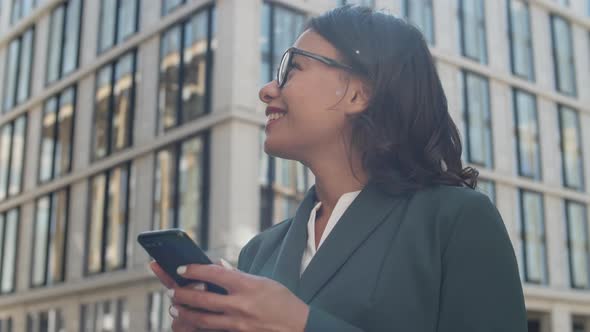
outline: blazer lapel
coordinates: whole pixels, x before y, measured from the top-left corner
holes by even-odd
[[[297,294],[307,304],[315,295],[346,261],[353,253],[369,236],[375,228],[383,222],[392,210],[401,201],[379,191],[373,183],[369,182],[346,211],[313,258],[301,277],[300,284]]]
[[[303,201],[299,206],[290,227],[280,248],[275,268],[273,272],[273,279],[281,283],[295,294],[299,284],[302,257],[307,241],[307,225],[311,211],[314,205],[316,199],[315,190],[315,185],[308,190],[308,191]]]

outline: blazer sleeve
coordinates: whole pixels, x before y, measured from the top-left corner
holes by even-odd
[[[317,332],[328,331],[351,332],[363,332],[363,330],[348,323],[332,315],[327,312],[310,305],[308,318],[304,332]]]
[[[525,303],[514,250],[501,217],[495,207],[486,196],[478,194],[470,197],[459,211],[449,240],[446,247],[443,251],[442,278],[438,325],[437,332],[455,332],[460,331],[483,332],[527,332]]]

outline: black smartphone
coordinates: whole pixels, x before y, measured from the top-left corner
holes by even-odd
[[[141,232],[137,237],[137,240],[140,244],[148,253],[162,268],[166,273],[174,279],[179,286],[183,286],[200,281],[187,279],[177,274],[177,269],[179,266],[193,264],[212,264],[212,262],[201,248],[181,229],[167,229],[163,230]],[[206,283],[207,290],[219,294],[226,295],[227,291],[223,288],[214,284]]]

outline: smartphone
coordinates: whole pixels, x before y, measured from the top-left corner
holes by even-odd
[[[140,233],[137,237],[137,241],[162,268],[166,273],[174,279],[179,286],[185,286],[192,283],[199,282],[198,280],[191,280],[178,275],[176,271],[179,266],[193,264],[213,264],[204,251],[181,229],[166,229],[164,230],[148,231]],[[207,290],[219,294],[226,295],[227,291],[223,288],[214,284],[206,283]]]

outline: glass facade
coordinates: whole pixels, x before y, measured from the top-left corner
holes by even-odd
[[[521,239],[523,244],[524,280],[529,283],[548,284],[546,237],[544,217],[544,209],[543,196],[539,193],[521,189],[519,192],[520,199]]]
[[[579,116],[578,112],[570,108],[563,106],[558,106],[559,119],[561,156],[562,162],[562,174],[564,186],[572,189],[584,191],[584,168],[582,152],[580,122]]]
[[[65,90],[52,97],[45,102],[42,118],[41,133],[40,153],[38,173],[38,180],[42,183],[61,176],[70,172],[71,168],[71,161],[73,148],[74,118],[76,99],[76,87],[70,87]]]
[[[99,33],[98,52],[101,53],[122,42],[134,34],[135,34],[138,28],[139,14],[139,0],[101,0],[101,4],[99,28]]]
[[[513,74],[530,81],[535,81],[534,66],[533,47],[529,7],[528,2],[521,0],[508,0],[508,8],[510,47],[511,69]]]
[[[487,195],[491,202],[495,204],[496,199],[495,184],[494,182],[490,180],[478,179],[477,186],[478,191],[479,191]]]
[[[11,109],[27,100],[30,96],[31,76],[32,70],[33,56],[34,28],[30,28],[21,35],[10,42],[7,49],[4,84],[4,88],[2,108],[4,113],[9,112]]]
[[[51,15],[50,24],[46,71],[46,81],[50,83],[55,81],[70,73],[78,67],[78,60],[80,37],[80,24],[82,5],[82,0],[70,0],[54,9]]]
[[[364,6],[373,7],[375,6],[375,0],[338,0],[340,1],[340,5],[360,5]]]
[[[160,115],[159,132],[187,123],[208,112],[209,106],[213,52],[212,46],[214,13],[213,7],[200,11],[185,21],[167,30],[161,37],[160,60],[159,98],[158,109]]]
[[[180,228],[185,230],[190,237],[202,246],[206,247],[207,240],[205,206],[206,180],[206,171],[207,160],[206,143],[207,139],[203,137],[196,137],[178,143],[162,150],[156,154],[156,166],[153,208],[153,229]]]
[[[136,59],[135,50],[119,58],[114,62],[102,68],[98,71],[96,80],[94,126],[93,149],[93,158],[98,159],[102,158],[131,146],[133,133],[133,120],[135,105],[135,92],[137,87],[136,76]]]
[[[33,11],[37,5],[40,0],[8,0],[5,2],[12,1],[12,7],[10,18],[11,16],[11,23],[14,24],[21,20],[21,19],[30,15]]]
[[[473,73],[463,70],[464,108],[465,130],[467,161],[488,168],[493,168],[492,124],[490,108],[489,87],[488,79]]]
[[[170,331],[170,327],[172,322],[172,318],[169,313],[168,309],[171,304],[170,298],[166,295],[164,291],[157,292],[153,292],[148,295],[148,319],[147,324],[148,328],[148,332],[159,332]]]
[[[27,332],[65,332],[65,322],[64,317],[60,309],[54,309],[50,310],[33,313],[29,313],[27,316]]]
[[[24,115],[0,127],[0,201],[20,193],[22,188],[24,166],[25,162],[24,158],[25,154],[27,125],[27,116]]]
[[[409,21],[419,27],[423,34],[426,40],[430,44],[434,44],[435,40],[434,31],[434,22],[433,5],[432,0],[402,0],[403,8],[403,14]]]
[[[462,55],[483,64],[487,64],[487,48],[485,4],[483,0],[459,0],[459,18]]]
[[[518,89],[513,89],[514,112],[516,140],[516,145],[519,175],[531,178],[537,180],[541,180],[541,170],[540,141],[536,101],[535,96]]]
[[[122,298],[112,300],[106,300],[94,303],[83,304],[80,309],[80,332],[128,332],[130,321],[128,305],[126,300]]]
[[[93,177],[90,181],[90,208],[89,223],[87,227],[87,256],[86,269],[87,275],[112,271],[124,268],[126,264],[128,252],[127,240],[128,232],[129,201],[130,191],[131,165],[125,164]]]
[[[577,95],[575,62],[573,40],[570,22],[559,16],[553,15],[551,17],[551,27],[555,80],[555,84],[557,91],[567,95],[573,96]]]
[[[165,15],[171,12],[182,4],[185,3],[186,0],[162,0],[162,15]]]
[[[567,222],[567,244],[569,255],[570,276],[571,286],[575,288],[589,288],[590,284],[589,261],[590,257],[589,253],[588,224],[588,220],[586,208],[584,204],[572,201],[565,201],[565,214]]]
[[[18,244],[19,227],[20,213],[20,209],[13,209],[6,212],[0,213],[0,294],[14,293],[16,281],[16,275]]]
[[[66,264],[65,265],[68,223],[69,193],[68,188],[42,197],[37,200],[34,233],[32,241],[33,245],[32,260],[32,276],[31,287],[47,286],[62,282],[64,281]]]

